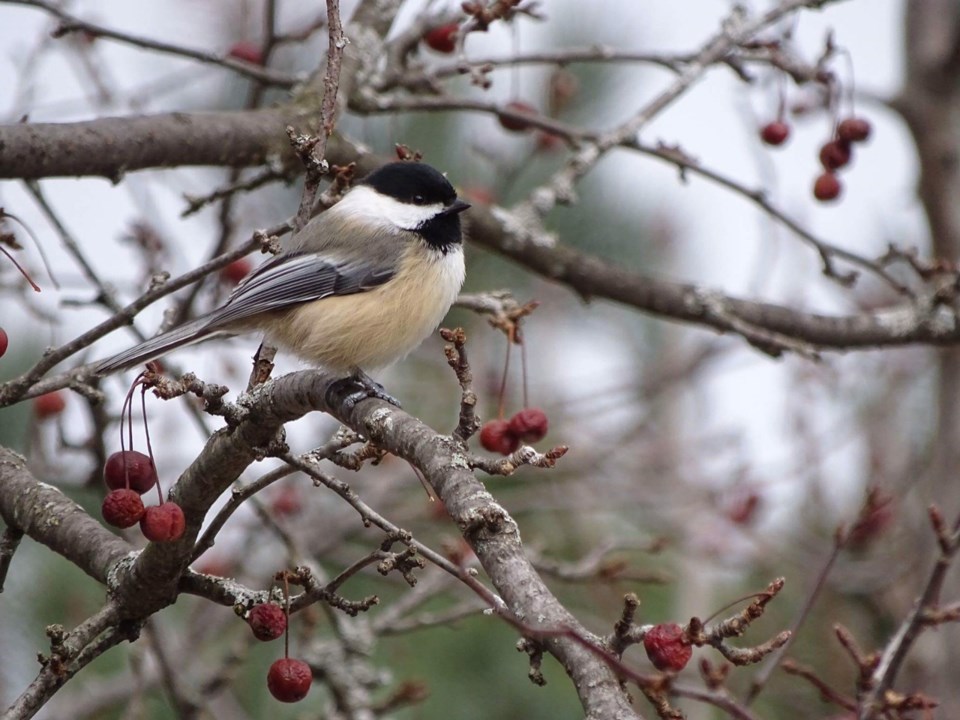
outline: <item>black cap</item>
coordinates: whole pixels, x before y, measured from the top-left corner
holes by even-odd
[[[450,183],[439,171],[425,163],[406,161],[399,161],[384,165],[363,178],[361,184],[370,186],[376,191],[394,198],[402,202],[420,205],[430,205],[436,203],[451,205],[456,199],[456,192]]]

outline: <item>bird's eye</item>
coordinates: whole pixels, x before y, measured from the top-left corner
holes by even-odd
[[[427,204],[426,198],[422,195],[415,195],[413,198],[413,203],[417,205],[423,205]]]

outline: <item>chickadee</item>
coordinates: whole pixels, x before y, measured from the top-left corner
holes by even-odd
[[[458,199],[455,190],[441,173],[424,163],[396,162],[381,166],[354,186],[337,204],[311,220],[291,238],[286,250],[257,268],[236,287],[223,306],[202,317],[168,331],[99,363],[94,371],[105,373],[137,365],[216,334],[263,331],[267,341],[321,367],[356,378],[372,394],[383,396],[381,387],[371,381],[363,370],[380,368],[404,357],[437,327],[458,295],[465,275],[460,216],[470,205]]]

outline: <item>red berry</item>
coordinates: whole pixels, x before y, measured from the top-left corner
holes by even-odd
[[[120,528],[127,528],[136,524],[144,515],[144,506],[139,494],[132,490],[126,489],[113,490],[107,494],[102,504],[101,512],[104,519],[109,525]]]
[[[287,628],[287,617],[283,608],[274,603],[265,603],[254,606],[248,614],[247,621],[256,639],[263,641],[270,641],[281,637]]]
[[[841,139],[838,139],[825,143],[822,147],[819,154],[820,161],[825,170],[830,171],[838,169],[847,165],[850,161],[852,156],[850,142]]]
[[[303,508],[303,500],[299,491],[296,487],[289,486],[285,486],[278,491],[270,500],[270,509],[275,515],[282,516],[292,516],[298,514]]]
[[[234,573],[233,567],[229,560],[215,557],[208,558],[204,557],[193,567],[197,572],[213,576],[222,577],[231,577]]]
[[[547,433],[548,427],[548,418],[540,408],[525,408],[514,415],[509,422],[509,431],[523,442],[537,442],[543,439]]]
[[[484,186],[470,186],[463,188],[461,195],[472,203],[489,206],[496,203],[496,196],[491,188]]]
[[[841,185],[838,178],[834,173],[827,171],[817,177],[814,185],[813,194],[816,199],[823,202],[834,200],[840,195],[841,189]]]
[[[790,133],[790,129],[789,125],[782,121],[778,120],[767,123],[761,130],[760,135],[763,142],[772,146],[778,146],[784,143],[788,138]]]
[[[7,333],[0,327],[0,358],[6,353],[9,345],[9,339]]]
[[[263,57],[261,49],[257,44],[250,41],[240,41],[231,46],[227,54],[229,57],[245,61],[252,64],[259,65],[263,65]]]
[[[113,490],[127,488],[131,489],[142,495],[153,487],[158,481],[157,472],[150,458],[146,455],[137,451],[125,450],[112,453],[107,460],[104,467],[104,479],[107,486]]]
[[[692,647],[689,641],[685,636],[682,628],[677,623],[664,623],[652,627],[644,636],[644,647],[651,662],[658,670],[678,672],[684,668],[692,656]]]
[[[236,285],[248,275],[252,269],[252,263],[246,258],[240,258],[224,266],[219,272],[220,279],[229,284]]]
[[[869,138],[871,131],[871,125],[866,119],[850,117],[845,119],[839,123],[837,130],[837,136],[842,140],[849,142],[862,142]]]
[[[734,523],[741,525],[747,525],[752,522],[756,515],[761,503],[761,498],[759,494],[755,492],[749,492],[738,497],[732,505],[727,510],[727,517]]]
[[[562,148],[564,143],[563,139],[558,135],[547,132],[539,132],[536,136],[536,147],[539,152],[552,152]]]
[[[501,126],[510,131],[521,132],[531,128],[530,124],[522,119],[510,117],[500,114],[499,119]],[[506,105],[504,109],[513,113],[524,115],[536,115],[537,113],[535,108],[528,104],[520,101],[512,101]]]
[[[54,391],[34,398],[33,403],[33,410],[34,414],[37,418],[43,420],[58,415],[65,409],[66,403],[65,399],[62,393],[58,391]]]
[[[304,661],[288,658],[284,658],[276,661],[272,664],[268,672],[267,683],[269,691],[277,700],[290,703],[300,701],[308,694],[312,680],[312,673],[308,665]]]
[[[510,423],[504,420],[493,420],[484,424],[480,433],[480,443],[487,451],[508,455],[513,452],[519,447],[520,439],[510,431]]]
[[[153,506],[146,509],[140,521],[141,531],[146,538],[153,542],[165,542],[177,540],[185,533],[185,517],[181,508],[177,503],[169,501],[157,506]]]
[[[424,42],[432,49],[440,53],[449,54],[454,52],[456,48],[457,35],[459,28],[458,23],[450,23],[432,29],[425,33],[423,37]]]

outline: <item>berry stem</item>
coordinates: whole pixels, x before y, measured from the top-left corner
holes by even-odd
[[[514,336],[512,328],[508,333],[505,361],[499,390],[498,413],[498,419],[503,421],[505,410],[505,395],[510,363],[510,359]]]
[[[27,281],[35,292],[41,292],[41,288],[36,284],[28,273],[6,249],[0,246],[0,249],[14,265]]]
[[[289,658],[289,625],[290,605],[289,582],[289,578],[285,572],[283,576],[284,588],[284,609],[287,620],[286,626],[284,630],[284,659]]]
[[[733,600],[718,609],[701,623],[705,626],[723,612],[744,601],[766,597],[771,597],[771,593],[768,591],[762,592],[752,593]]]
[[[786,79],[785,74],[781,72],[778,75],[778,103],[777,120],[783,122],[786,112]]]
[[[515,64],[512,69],[510,78],[511,88],[511,97],[515,99],[519,97],[519,82],[520,64]],[[511,24],[512,33],[511,36],[512,49],[515,57],[519,57],[520,50],[519,23],[515,22]]]
[[[53,273],[51,265],[43,246],[29,226],[21,218],[5,209],[0,209],[0,218],[9,218],[15,221],[23,228],[34,244],[42,263],[51,282],[55,289],[60,290],[61,286]],[[27,273],[5,249],[0,248],[14,264],[21,273],[36,292],[41,292],[41,288],[37,285]],[[45,205],[42,200],[42,196],[35,194],[38,200]]]
[[[132,410],[132,395],[135,385],[134,383],[126,395],[121,409],[120,430],[120,439],[124,468],[124,479],[126,489],[130,489],[129,472],[127,462],[126,447],[124,441],[124,424],[128,422],[129,428],[129,449],[133,450]]]
[[[147,389],[146,383],[141,383],[141,407],[145,436],[149,459],[152,468],[156,473],[156,466],[152,450],[152,446],[146,414],[146,410],[145,397]],[[160,505],[164,502],[158,477],[156,485]]]
[[[843,57],[845,61],[849,78],[849,82],[846,89],[846,98],[849,108],[850,116],[855,116],[855,76],[853,59],[849,51],[845,49],[840,49],[840,53]]]
[[[523,407],[525,408],[529,407],[528,396],[527,358],[526,345],[522,337],[518,334],[517,338],[520,345],[521,351],[522,386],[523,396]]]

